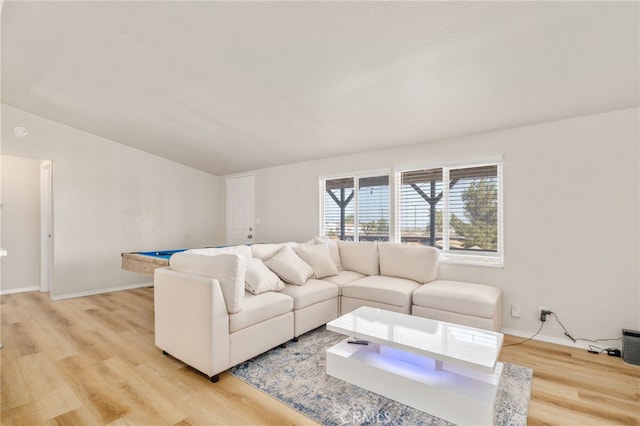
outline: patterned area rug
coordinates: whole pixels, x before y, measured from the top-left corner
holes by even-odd
[[[376,424],[399,425],[451,425],[451,423],[325,374],[325,350],[345,338],[343,335],[329,331],[321,327],[302,335],[297,342],[289,342],[286,348],[276,348],[231,369],[230,372],[235,376],[292,407],[315,421],[325,425],[367,425]],[[496,424],[501,426],[512,425],[526,425],[531,388],[532,369],[505,363],[497,397]]]

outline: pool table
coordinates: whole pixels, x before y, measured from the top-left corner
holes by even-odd
[[[159,267],[165,267],[169,265],[169,259],[172,254],[187,250],[185,249],[177,249],[173,250],[155,251],[139,252],[121,253],[122,261],[122,269],[147,275],[153,275],[155,269]]]

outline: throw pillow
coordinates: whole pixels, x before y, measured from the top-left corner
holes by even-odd
[[[293,284],[300,285],[304,285],[309,278],[313,275],[313,269],[296,254],[291,247],[285,245],[276,255],[264,262],[266,266],[279,276],[283,281]]]
[[[247,258],[247,270],[245,280],[245,286],[246,290],[254,294],[258,294],[269,291],[280,291],[284,289],[285,285],[279,277],[275,274],[258,258]]]
[[[341,271],[345,270],[341,262],[340,254],[337,242],[333,240],[326,236],[318,236],[314,238],[315,244],[327,244],[332,258],[338,270]]]
[[[324,277],[338,275],[338,270],[332,258],[327,244],[307,245],[300,244],[296,252],[297,255],[313,269],[313,278],[319,279]]]

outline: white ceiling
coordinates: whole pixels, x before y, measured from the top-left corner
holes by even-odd
[[[177,2],[6,2],[2,14],[2,103],[216,174],[224,174],[301,161],[439,139],[638,106],[640,102],[639,2]]]

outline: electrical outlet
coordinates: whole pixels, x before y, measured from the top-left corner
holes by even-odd
[[[515,318],[519,318],[521,317],[521,313],[520,306],[515,304],[512,304],[511,307],[511,316]]]
[[[547,315],[551,314],[551,310],[549,308],[541,306],[539,306],[540,320],[541,322],[545,322],[546,320]]]

